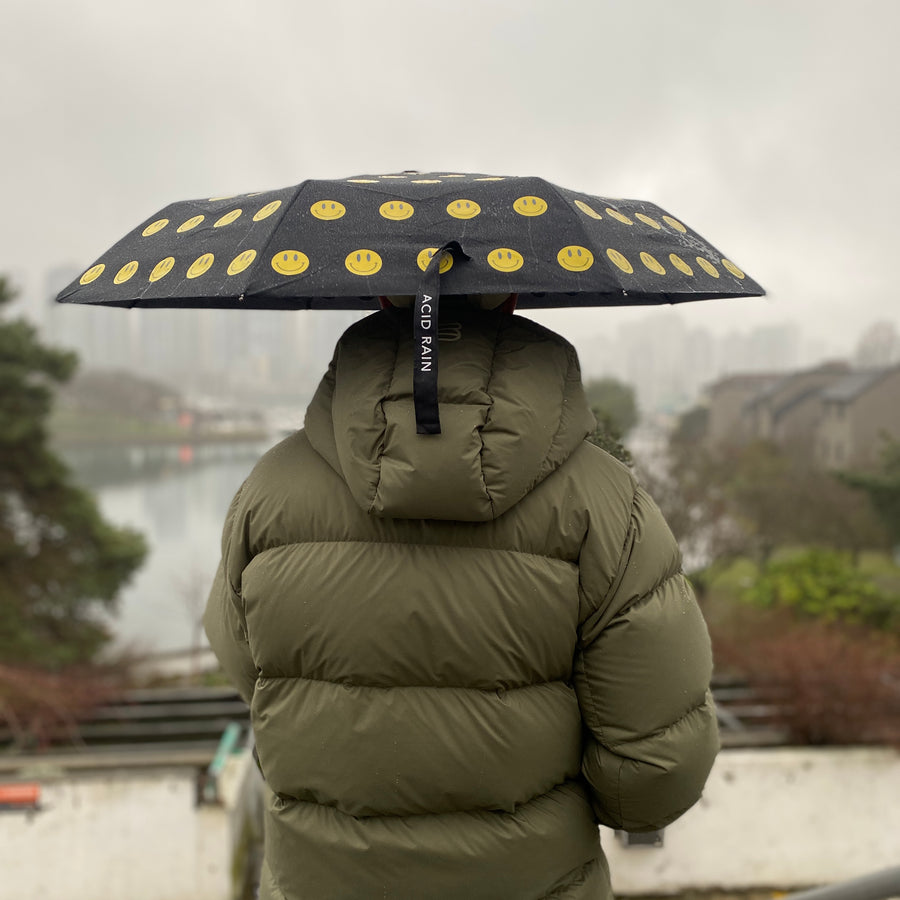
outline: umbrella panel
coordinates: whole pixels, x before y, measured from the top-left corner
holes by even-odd
[[[59,301],[116,306],[376,309],[378,294],[415,294],[435,248],[456,240],[469,258],[443,258],[440,290],[443,294],[518,293],[520,308],[668,303],[714,298],[763,295],[761,287],[693,230],[654,204],[636,200],[613,200],[570,191],[540,179],[474,175],[409,173],[389,176],[365,176],[337,181],[308,181],[282,190],[170,204],[127,235],[57,297]]]

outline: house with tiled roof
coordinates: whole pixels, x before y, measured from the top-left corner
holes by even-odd
[[[815,458],[818,465],[832,469],[873,467],[879,463],[885,435],[900,441],[900,366],[893,366],[860,370],[853,372],[822,391],[823,412],[816,428],[815,441]]]
[[[711,447],[745,444],[755,440],[769,441],[780,447],[792,447],[823,468],[863,468],[878,465],[885,435],[900,441],[900,366],[853,370],[844,362],[831,362],[812,369],[788,373],[734,375],[720,380],[707,389],[708,413],[705,442]]]
[[[731,375],[717,381],[706,388],[708,415],[706,430],[706,442],[711,448],[744,443],[752,438],[749,421],[744,417],[744,409],[747,403],[761,392],[777,382],[783,377],[783,373],[754,373]]]
[[[812,452],[815,431],[823,413],[823,392],[850,374],[850,366],[843,362],[829,362],[811,369],[792,372],[770,384],[745,403],[742,413],[746,432],[754,439],[769,441],[779,446],[792,445]]]
[[[706,441],[713,447],[742,444],[755,440],[767,440],[780,445],[791,443],[812,446],[814,430],[822,413],[821,390],[844,377],[851,371],[845,362],[832,362],[807,370],[784,373],[760,373],[731,375],[707,387],[708,419]]]

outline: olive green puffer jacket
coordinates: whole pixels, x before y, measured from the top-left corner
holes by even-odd
[[[518,315],[458,312],[453,323],[442,320],[440,351],[440,436],[416,435],[412,399],[412,343],[410,314],[394,311],[372,315],[347,330],[307,414],[306,427],[264,455],[231,504],[223,539],[223,559],[205,615],[208,638],[250,707],[260,763],[269,790],[263,899],[517,900],[607,898],[611,890],[596,823],[634,831],[662,828],[697,801],[719,744],[709,689],[711,658],[706,628],[681,569],[679,551],[659,512],[628,470],[584,439],[594,423],[585,401],[575,352],[563,339]]]

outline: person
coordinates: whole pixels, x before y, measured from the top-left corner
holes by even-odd
[[[389,898],[396,900],[585,900],[612,896],[597,824],[637,832],[663,828],[697,802],[718,749],[708,634],[665,520],[630,470],[584,439],[594,429],[574,348],[561,337],[516,313],[505,296],[441,301],[439,390],[441,435],[417,435],[413,409],[411,312],[391,304],[351,326],[340,340],[301,429],[265,454],[237,493],[226,517],[219,569],[204,618],[210,643],[251,710],[258,760],[268,790],[262,900]]]

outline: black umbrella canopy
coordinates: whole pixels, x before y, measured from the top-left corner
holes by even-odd
[[[438,249],[455,242],[451,251],[440,255],[440,292],[445,295],[518,293],[520,308],[670,303],[725,297],[762,296],[764,289],[678,218],[649,202],[598,197],[559,187],[539,178],[476,174],[407,172],[400,174],[358,176],[341,180],[310,180],[279,190],[178,202],[165,207],[123,238],[58,295],[59,302],[115,306],[301,309],[308,308],[375,309],[378,295],[416,295],[430,261]]]

